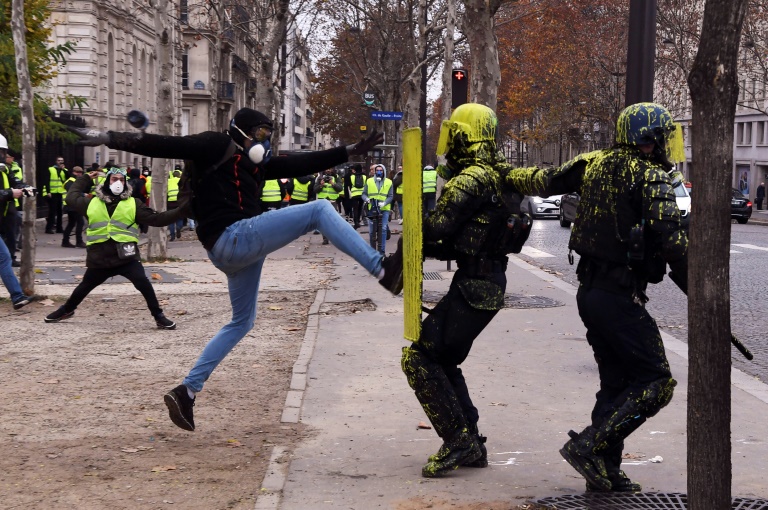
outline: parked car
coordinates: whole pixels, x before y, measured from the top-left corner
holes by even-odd
[[[752,202],[738,190],[734,188],[732,189],[731,210],[731,218],[736,219],[739,224],[746,224],[751,217],[752,213]]]
[[[561,199],[562,195],[553,195],[546,198],[535,196],[525,196],[521,204],[521,208],[522,212],[526,212],[534,218],[539,218],[546,217],[557,218],[559,214]]]
[[[562,196],[559,214],[559,225],[565,228],[570,227],[576,216],[576,212],[580,198],[579,193],[571,193]],[[688,228],[690,220],[691,204],[691,199],[688,187],[681,185],[674,186],[676,200],[681,216],[681,224],[684,228]],[[751,213],[751,205],[750,207],[750,215]]]

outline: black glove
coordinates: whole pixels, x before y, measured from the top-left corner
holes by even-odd
[[[110,137],[109,132],[104,132],[89,128],[80,128],[68,127],[69,130],[77,135],[81,139],[75,143],[81,146],[94,146],[107,145],[110,141]]]
[[[374,148],[374,146],[382,143],[384,139],[384,135],[376,130],[374,129],[368,137],[354,144],[346,146],[346,149],[349,156],[365,155],[368,152]]]

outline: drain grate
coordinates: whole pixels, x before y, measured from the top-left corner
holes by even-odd
[[[687,494],[677,493],[585,493],[585,494],[550,497],[530,502],[538,509],[545,510],[687,510]],[[734,498],[732,505],[732,510],[768,510],[768,500],[758,500],[742,498]]]
[[[423,272],[423,280],[443,280],[443,278],[440,273],[436,272]]]
[[[548,308],[555,307],[564,306],[562,302],[541,296],[527,295],[505,294],[504,298],[505,308],[520,309]],[[445,292],[428,291],[424,291],[422,295],[422,301],[425,303],[436,303],[445,296]]]

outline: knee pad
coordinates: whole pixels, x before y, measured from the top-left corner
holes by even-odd
[[[677,384],[676,380],[670,377],[666,377],[652,382],[648,386],[643,392],[639,402],[642,410],[645,417],[651,417],[655,415],[664,407],[669,404],[673,396],[674,388]]]

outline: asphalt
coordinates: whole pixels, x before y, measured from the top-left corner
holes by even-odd
[[[298,240],[303,249],[287,248],[274,255],[290,266],[290,258],[317,255],[332,257],[337,278],[318,294],[308,314],[305,340],[297,360],[283,414],[283,422],[303,422],[312,433],[292,452],[284,445],[275,445],[266,478],[253,481],[257,498],[255,509],[299,509],[420,508],[476,504],[479,509],[500,501],[519,505],[535,499],[583,493],[584,481],[558,454],[569,429],[580,430],[587,424],[598,382],[596,367],[575,304],[575,287],[512,256],[507,273],[508,291],[530,307],[503,309],[476,341],[472,352],[462,367],[480,417],[480,432],[488,437],[489,467],[484,469],[462,468],[441,479],[423,479],[420,474],[427,457],[438,450],[440,441],[433,430],[418,427],[427,420],[400,368],[400,352],[403,345],[403,298],[391,296],[355,262],[330,245],[322,246],[320,237],[309,234]],[[623,469],[649,492],[686,492],[686,446],[687,344],[664,333],[669,361],[678,385],[672,402],[627,439]],[[734,369],[732,373],[732,492],[734,497],[761,498],[768,497],[768,446],[764,425],[768,411],[768,386]],[[187,281],[158,285],[158,293],[182,292],[200,285],[222,286],[221,275],[206,261],[203,249],[194,240],[169,243],[169,256],[188,260],[173,262],[170,274],[188,273]],[[84,250],[60,248],[60,235],[39,234],[37,256],[42,268],[84,261]],[[426,260],[423,270],[441,278],[424,280],[424,291],[438,293],[447,291],[452,272],[443,261]],[[376,310],[344,315],[324,312],[336,304],[369,298]],[[73,287],[46,281],[45,292],[68,294]],[[768,221],[768,212],[755,211],[752,219]]]

